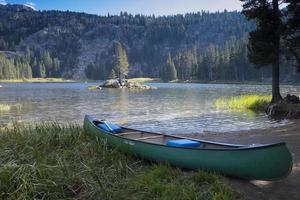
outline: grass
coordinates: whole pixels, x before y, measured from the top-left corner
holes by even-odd
[[[127,181],[127,184],[123,186],[122,190],[116,192],[116,199],[137,199],[135,200],[142,199],[148,200],[155,199],[168,199],[173,200],[192,199],[237,199],[241,197],[238,193],[233,192],[230,188],[226,187],[217,175],[207,173],[202,171],[194,172],[185,172],[181,170],[164,165],[155,165],[143,171],[138,173]]]
[[[238,110],[243,110],[248,109],[254,111],[266,111],[267,107],[269,104],[271,100],[271,96],[261,95],[241,95],[243,96],[238,96],[227,98],[221,98],[217,99],[214,103],[214,106],[219,109],[223,109]]]
[[[137,82],[141,83],[148,82],[157,82],[161,80],[159,79],[153,78],[149,78],[143,77],[145,78],[132,78],[127,80],[130,82]]]
[[[11,108],[11,106],[7,104],[0,104],[0,111],[9,111]]]
[[[16,104],[12,105],[6,104],[0,104],[0,112],[3,111],[3,112],[12,110],[13,109],[17,110],[21,110],[22,106],[21,104]]]
[[[97,90],[98,88],[98,86],[88,86],[87,89],[90,90]]]
[[[33,78],[31,79],[16,79],[4,80],[0,80],[0,82],[14,83],[25,82],[41,83],[50,82],[74,82],[73,80],[69,80],[60,78]]]
[[[232,190],[222,182],[221,177],[215,174],[199,171],[185,171],[162,164],[153,164],[151,165],[136,158],[126,155],[106,146],[105,141],[89,138],[82,128],[76,125],[60,125],[56,123],[50,123],[35,125],[14,123],[11,127],[7,127],[0,129],[0,199],[114,199],[211,199],[236,199],[241,198],[240,194]]]

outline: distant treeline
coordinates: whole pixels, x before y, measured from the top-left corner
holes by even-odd
[[[271,67],[267,68],[259,68],[253,65],[248,61],[247,54],[247,39],[245,38],[239,40],[233,39],[226,42],[225,46],[221,47],[217,45],[210,44],[206,50],[206,51],[199,53],[195,48],[185,51],[173,54],[171,57],[166,59],[166,63],[161,71],[160,76],[163,80],[168,81],[176,79],[183,80],[219,81],[271,81]],[[286,60],[282,59],[281,62],[283,65],[281,72],[282,76],[280,81],[289,82],[295,82],[300,81],[300,76],[295,68]],[[171,60],[171,67],[170,64],[170,58]]]
[[[245,81],[259,81],[269,79],[271,74],[269,69],[255,69],[247,60],[247,47],[246,47],[248,32],[254,28],[254,23],[246,21],[243,15],[238,12],[229,12],[225,11],[216,13],[202,12],[179,15],[155,17],[156,16],[132,15],[122,11],[119,15],[100,16],[66,11],[35,11],[20,5],[0,5],[0,63],[0,79],[6,79],[36,77],[60,77],[71,78],[78,74],[77,78],[104,79],[116,74],[115,68],[116,54],[115,44],[120,43],[128,59],[129,69],[128,77],[157,77],[167,81],[175,79],[186,80],[200,80],[209,81],[222,80]],[[288,67],[282,78],[291,81],[296,80],[292,69]],[[18,52],[16,57],[7,57],[1,51]]]

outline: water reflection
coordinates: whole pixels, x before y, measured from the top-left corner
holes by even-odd
[[[39,121],[55,120],[63,122],[67,121],[72,122],[82,123],[83,117],[87,113],[119,123],[125,124],[131,127],[152,131],[157,131],[171,133],[197,133],[205,131],[231,131],[244,129],[263,128],[281,125],[287,123],[286,121],[279,122],[271,121],[262,113],[259,114],[251,112],[229,112],[225,110],[218,110],[213,107],[213,101],[222,96],[226,97],[234,95],[249,94],[268,94],[272,90],[270,85],[200,84],[177,84],[155,83],[150,84],[160,89],[140,91],[139,90],[113,89],[104,89],[100,91],[90,91],[85,88],[92,83],[44,83],[40,84],[32,83],[19,83],[17,84],[1,84],[4,86],[0,90],[0,103],[10,104],[11,105],[20,104],[22,109],[12,109],[7,112],[1,112],[0,123],[6,123],[12,120]],[[283,95],[289,92],[296,94],[300,94],[300,88],[295,86],[283,86],[282,91]]]

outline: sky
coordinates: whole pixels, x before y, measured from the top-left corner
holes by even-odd
[[[28,0],[0,0],[0,4],[4,4],[8,3],[13,4],[24,4],[37,10],[66,10],[89,13],[90,14],[106,15],[109,14],[118,14],[122,11],[126,11],[132,14],[159,15],[163,15],[182,14],[190,12],[197,12],[203,10],[214,12],[217,11],[222,11],[225,9],[229,11],[236,10],[241,10],[241,2],[238,0]]]

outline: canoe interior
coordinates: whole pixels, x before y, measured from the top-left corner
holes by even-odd
[[[169,140],[184,139],[188,139],[196,141],[201,142],[201,145],[198,147],[189,147],[187,148],[204,149],[234,149],[243,147],[247,147],[244,145],[240,145],[226,144],[207,141],[194,139],[193,138],[189,138],[178,136],[169,135],[160,133],[141,131],[142,130],[137,130],[124,127],[121,127],[123,132],[114,134],[115,135],[124,138],[143,142],[157,144],[161,145],[165,145]],[[102,123],[98,120],[94,120],[93,123],[96,127],[99,123]],[[105,132],[105,131],[97,127],[100,130]],[[112,133],[107,133],[110,134]]]

